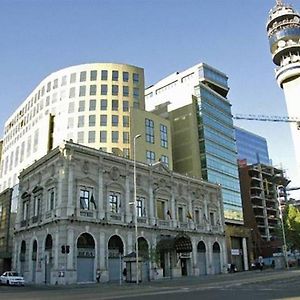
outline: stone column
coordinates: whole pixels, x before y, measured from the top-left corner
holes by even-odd
[[[135,239],[133,242],[133,230],[132,232],[128,232],[127,237],[127,242],[128,246],[127,247],[128,253],[131,252],[135,252]]]
[[[54,234],[54,243],[53,247],[54,251],[54,269],[58,270],[59,267],[58,263],[59,265],[59,252],[60,248],[59,243],[59,231],[57,230]]]
[[[187,209],[188,207],[187,215],[189,214],[193,218],[193,213],[192,198],[192,194],[190,189],[189,188],[188,195],[188,205]],[[188,217],[189,228],[194,229],[195,227],[194,219],[190,219]]]
[[[206,263],[207,267],[207,273],[208,275],[213,274],[213,260],[212,245],[212,241],[209,239],[206,245],[207,245],[206,259],[207,259]]]
[[[12,256],[13,254],[12,265],[12,269],[15,270],[19,273],[20,273],[20,262],[19,264],[20,260],[19,257],[20,249],[20,245],[19,247],[17,246],[21,243],[19,243],[19,239],[14,238],[13,252]],[[19,249],[19,252],[18,250]]]
[[[194,276],[198,276],[199,274],[199,270],[197,260],[197,245],[195,239],[192,239],[192,260],[193,274]]]
[[[148,193],[149,191],[149,203],[148,207],[149,211],[148,213],[149,215],[149,219],[150,225],[154,225],[155,223],[155,202],[154,204],[155,199],[153,189],[152,182],[153,184],[152,179],[149,184]]]
[[[57,197],[57,212],[58,216],[62,216],[63,198],[63,192],[62,194],[63,189],[64,171],[64,167],[63,163],[59,166],[58,171],[58,180]]]
[[[172,221],[171,219],[174,228],[175,227],[177,226],[176,212],[175,199],[175,193],[173,189],[171,189],[171,211]]]
[[[210,223],[209,220],[209,215],[208,206],[207,195],[208,197],[207,190],[206,192],[203,196],[204,204],[204,213],[205,217],[204,222],[204,228],[207,230],[209,230]]]
[[[148,185],[149,199],[149,207],[148,205],[149,211],[149,219],[150,225],[154,225],[156,222],[156,216],[155,211],[156,207],[155,202],[156,201],[155,192],[153,188],[153,184],[154,182],[152,176],[153,176],[152,171],[151,169],[149,172],[149,178],[148,182],[149,186]]]
[[[222,273],[227,273],[228,261],[227,254],[226,239],[224,238],[220,243],[219,241],[221,249],[222,253],[221,251],[222,267]]]
[[[77,245],[75,245],[74,240],[74,232],[73,228],[68,228],[67,233],[67,244],[70,248],[70,253],[65,255],[67,255],[67,269],[73,269],[74,267],[74,260],[73,260],[75,252],[74,249]]]
[[[71,216],[74,215],[74,205],[73,201],[74,197],[74,170],[73,172],[74,164],[71,162],[69,162],[68,182],[68,193],[67,212],[67,216]],[[76,197],[75,198],[76,200]]]
[[[100,270],[106,270],[107,267],[105,262],[106,260],[106,255],[105,251],[106,247],[105,240],[105,234],[104,232],[100,232],[99,237],[99,252],[98,254],[99,258],[99,262]]]
[[[98,216],[99,219],[103,219],[105,216],[104,206],[103,199],[105,199],[106,195],[104,194],[103,177],[103,168],[101,164],[99,164],[98,173],[98,198],[97,202]]]
[[[248,254],[247,247],[247,241],[245,237],[243,237],[242,240],[243,257],[244,265],[244,269],[245,271],[249,270]]]
[[[130,223],[133,219],[131,212],[131,206],[133,209],[134,205],[131,204],[129,204],[134,202],[134,199],[131,199],[130,194],[130,178],[131,174],[129,170],[129,166],[126,167],[128,168],[126,171],[125,188],[125,221],[126,223]]]

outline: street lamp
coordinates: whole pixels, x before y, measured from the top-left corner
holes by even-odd
[[[134,169],[134,205],[135,211],[134,215],[135,227],[135,237],[136,243],[135,242],[136,261],[136,284],[139,284],[139,273],[138,258],[138,231],[137,212],[137,195],[136,176],[136,140],[141,137],[141,134],[136,134],[138,135],[134,136],[133,143],[133,151]]]
[[[289,269],[287,254],[287,250],[286,239],[285,231],[283,218],[282,209],[280,201],[282,190],[283,188],[284,190],[284,197],[286,201],[286,193],[285,188],[283,185],[279,185],[278,187],[277,185],[277,197],[279,209],[279,215],[281,222],[282,231],[283,239],[283,250],[286,264],[286,268]]]

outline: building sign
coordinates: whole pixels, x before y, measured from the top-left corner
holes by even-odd
[[[187,259],[191,258],[191,253],[180,253],[179,258],[183,259]]]
[[[76,256],[80,257],[91,258],[95,257],[95,249],[91,248],[78,248],[78,255]]]
[[[241,249],[231,249],[231,255],[233,256],[237,256],[242,255],[241,251],[242,253]]]

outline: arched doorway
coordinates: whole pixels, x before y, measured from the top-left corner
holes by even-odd
[[[77,282],[92,282],[94,281],[95,269],[94,265],[95,259],[95,243],[94,239],[91,235],[87,233],[83,233],[78,237],[77,242]]]
[[[20,255],[20,273],[23,277],[24,275],[25,270],[25,266],[26,250],[26,242],[24,240],[21,242]]]
[[[123,266],[122,265],[122,256],[124,252],[124,248],[123,243],[120,237],[116,235],[114,235],[109,239],[108,246],[108,263],[109,281],[117,281],[121,279]]]
[[[181,268],[181,274],[182,276],[186,276],[191,273],[190,270],[191,259],[192,245],[190,238],[186,235],[182,235],[178,235],[175,239],[175,244],[174,242],[175,249],[177,253],[179,256]]]
[[[51,278],[52,260],[52,249],[53,245],[52,236],[49,234],[48,234],[45,241],[45,255],[44,259],[45,265],[45,282],[46,284],[50,284],[51,282]]]
[[[37,241],[35,240],[33,241],[32,250],[32,258],[31,256],[32,262],[32,282],[36,283],[36,270],[37,254]]]
[[[143,258],[142,259],[142,272],[140,280],[143,281],[148,281],[150,277],[149,270],[149,247],[148,243],[146,239],[142,237],[139,237],[138,239],[138,243],[139,257]]]
[[[203,241],[200,241],[197,246],[197,260],[199,271],[199,275],[205,275],[207,274],[206,259],[206,247]]]
[[[218,274],[221,273],[221,269],[220,252],[220,247],[217,241],[213,245],[213,272],[214,274]]]

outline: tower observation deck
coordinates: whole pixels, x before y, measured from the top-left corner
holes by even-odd
[[[276,70],[276,79],[281,88],[283,83],[292,79],[300,76],[300,15],[292,6],[284,4],[282,0],[277,0],[274,8],[270,10],[267,25],[267,30],[269,42],[274,64],[278,66]]]

